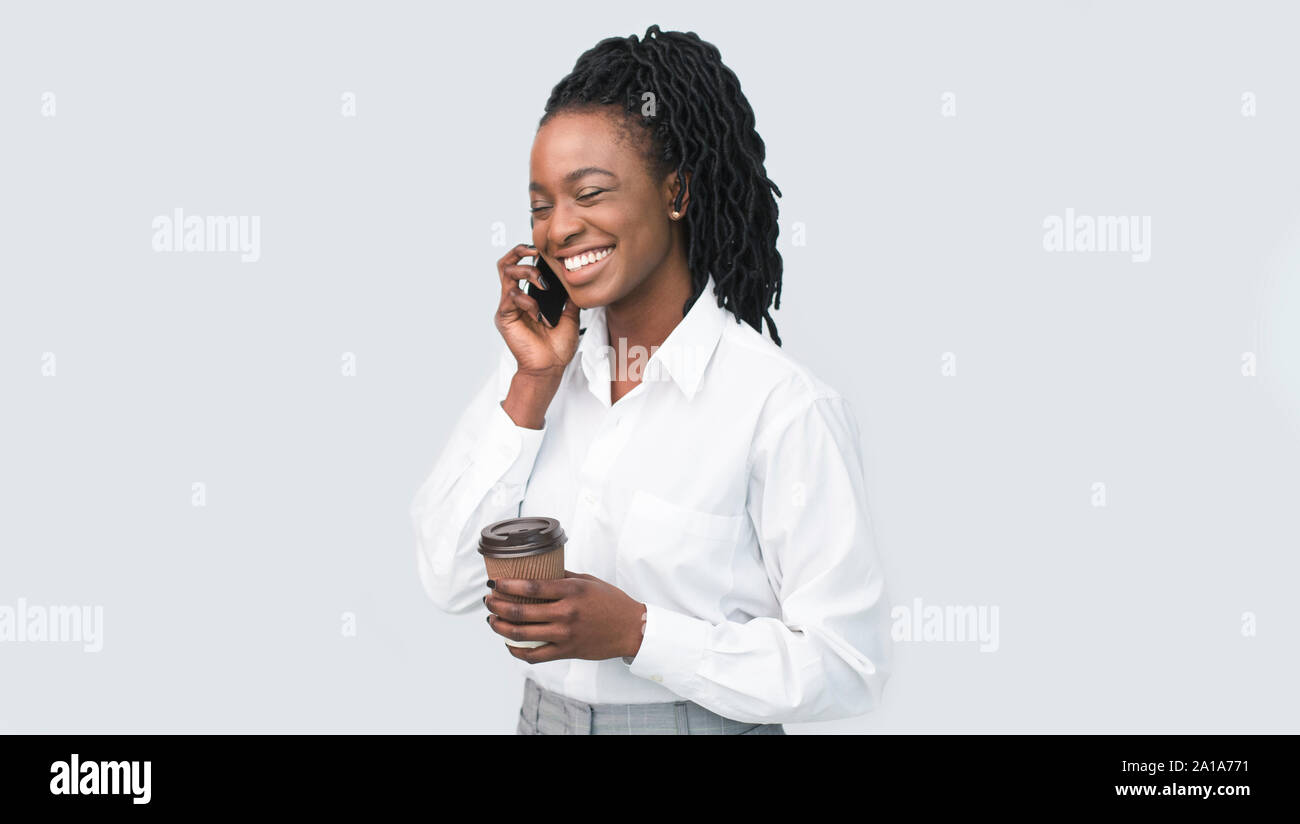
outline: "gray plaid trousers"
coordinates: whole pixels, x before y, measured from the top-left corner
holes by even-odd
[[[676,735],[691,734],[741,734],[786,735],[781,724],[756,724],[739,722],[714,713],[693,702],[686,701],[640,704],[590,704],[574,700],[541,687],[527,677],[516,732],[523,735],[566,734],[619,734],[623,735],[656,734]]]

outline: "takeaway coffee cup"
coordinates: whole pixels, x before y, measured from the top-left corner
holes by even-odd
[[[517,578],[532,579],[555,579],[564,577],[564,547],[566,536],[557,519],[545,517],[520,517],[496,522],[482,528],[478,552],[483,555],[489,579]],[[516,603],[550,603],[552,599],[537,599],[497,592],[497,597]],[[517,641],[506,639],[506,644],[517,647],[539,647],[549,642],[542,641]]]

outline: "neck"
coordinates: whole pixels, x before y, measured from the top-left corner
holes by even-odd
[[[619,351],[617,341],[621,338],[626,340],[626,350],[630,352],[634,346],[642,346],[647,351],[662,344],[671,332],[683,319],[682,308],[692,291],[691,277],[684,260],[669,259],[664,269],[646,278],[633,292],[606,306],[606,322],[610,346]]]

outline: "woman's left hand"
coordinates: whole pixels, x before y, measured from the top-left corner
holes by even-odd
[[[565,570],[566,577],[552,580],[504,579],[495,581],[495,589],[483,600],[490,611],[488,622],[494,631],[507,638],[518,641],[540,640],[551,643],[535,648],[506,646],[516,658],[532,663],[571,658],[599,660],[636,655],[640,648],[645,607],[618,588],[591,575],[573,573]],[[532,598],[555,599],[551,604],[520,604],[496,596],[496,592]]]

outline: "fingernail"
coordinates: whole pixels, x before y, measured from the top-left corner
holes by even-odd
[[[486,600],[488,596],[486,595],[484,595],[482,600],[485,607],[487,606],[487,602]]]
[[[544,290],[550,289],[543,276],[539,273],[538,280],[539,278],[539,283]]]
[[[526,244],[527,248],[536,248],[534,244],[528,243],[530,244]]]
[[[487,586],[490,588],[495,589],[497,583],[493,580],[489,579],[487,582]]]
[[[485,617],[485,621],[490,624],[492,615],[490,614]]]

